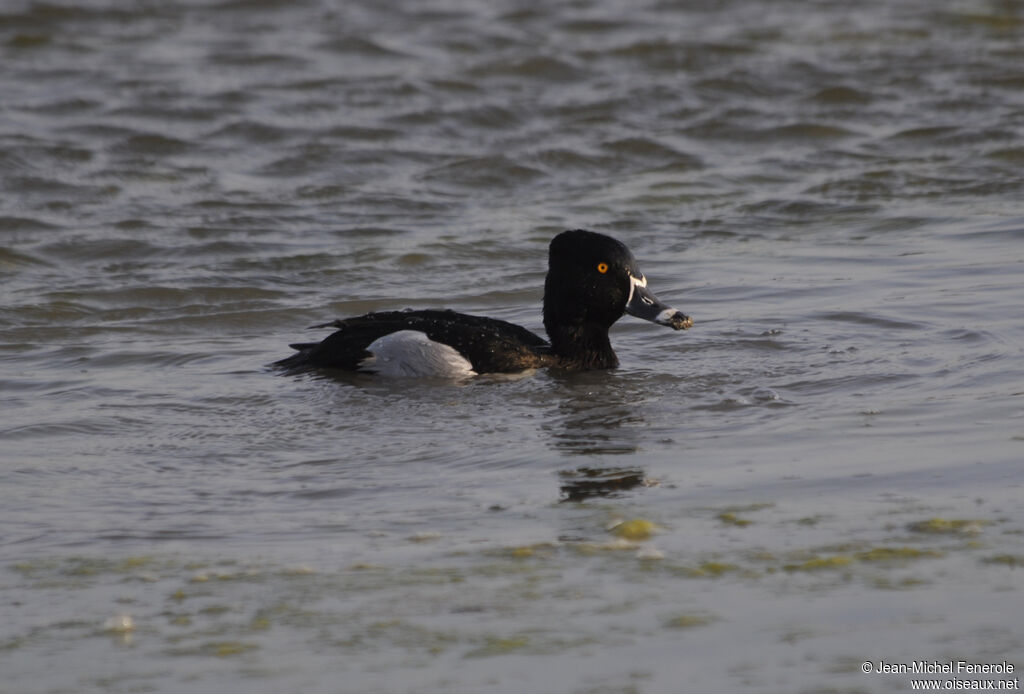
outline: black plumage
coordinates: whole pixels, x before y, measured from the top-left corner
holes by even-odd
[[[646,282],[627,246],[608,236],[584,230],[570,230],[557,235],[550,244],[548,273],[545,282],[543,316],[549,342],[520,326],[505,321],[446,310],[414,310],[375,312],[313,327],[337,329],[323,341],[290,345],[298,352],[273,364],[290,372],[322,368],[374,371],[372,353],[368,349],[376,340],[400,331],[415,331],[438,343],[451,347],[470,363],[473,373],[512,373],[534,368],[554,367],[572,370],[611,368],[618,365],[607,331],[626,312],[678,330],[691,327],[692,319],[666,306],[646,289]]]

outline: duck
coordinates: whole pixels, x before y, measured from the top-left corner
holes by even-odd
[[[372,373],[384,376],[459,379],[488,374],[515,374],[542,368],[581,371],[617,368],[619,361],[610,343],[609,328],[625,314],[678,330],[691,329],[694,320],[682,312],[665,304],[648,287],[648,282],[627,246],[611,236],[583,229],[573,229],[559,233],[550,241],[543,299],[543,323],[548,339],[507,321],[441,309],[379,311],[316,325],[310,329],[335,329],[320,342],[290,344],[295,353],[271,364],[289,374],[322,369]]]

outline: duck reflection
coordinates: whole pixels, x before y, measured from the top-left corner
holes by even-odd
[[[541,427],[550,437],[550,446],[564,455],[575,456],[630,456],[639,452],[641,440],[648,434],[641,408],[643,386],[628,379],[613,378],[605,373],[596,376],[592,374],[569,374],[553,377],[565,389],[558,403],[559,414]],[[563,501],[580,501],[595,497],[617,496],[637,487],[653,485],[642,468],[634,465],[582,465],[559,471],[561,497]]]
[[[656,483],[649,479],[641,468],[623,467],[590,467],[584,466],[569,470],[559,470],[561,500],[573,502],[583,501],[593,497],[616,497],[634,488],[644,486],[652,486]]]

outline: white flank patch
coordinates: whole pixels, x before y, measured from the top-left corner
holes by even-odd
[[[359,363],[359,370],[391,377],[450,378],[463,378],[476,375],[470,362],[463,357],[452,347],[429,339],[425,333],[412,330],[402,330],[384,336],[371,343],[366,349],[373,355]]]

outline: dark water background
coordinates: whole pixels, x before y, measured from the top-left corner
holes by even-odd
[[[1024,324],[1024,4],[1017,2],[570,2],[426,2],[7,0],[0,16],[0,692],[863,692],[909,690],[909,675],[862,674],[862,661],[959,660],[1024,664],[1019,604],[1024,560]],[[615,235],[633,248],[656,293],[696,319],[684,335],[626,318],[612,333],[623,366],[614,372],[452,384],[277,376],[264,368],[314,323],[378,308],[445,307],[509,319],[537,330],[547,242],[560,230],[581,225]]]

